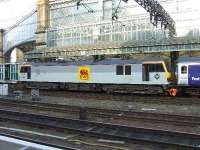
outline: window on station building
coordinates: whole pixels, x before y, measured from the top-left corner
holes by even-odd
[[[181,69],[181,74],[187,74],[187,66],[182,66]]]
[[[131,75],[131,65],[126,65],[125,68],[125,75]]]
[[[123,70],[123,66],[122,65],[118,65],[117,67],[116,65],[116,75],[123,75],[124,74]]]

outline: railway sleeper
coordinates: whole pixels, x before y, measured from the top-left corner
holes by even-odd
[[[189,87],[191,88],[186,88],[185,91],[186,94],[197,96],[200,96],[200,88],[193,88]]]

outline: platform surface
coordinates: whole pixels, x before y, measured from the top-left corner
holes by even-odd
[[[21,140],[0,135],[0,150],[62,150],[57,148],[56,148],[48,146],[38,144],[34,143]]]

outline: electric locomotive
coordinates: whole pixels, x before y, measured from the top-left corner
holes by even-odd
[[[22,84],[28,88],[51,89],[59,89],[89,91],[103,91],[109,93],[119,92],[128,93],[163,94],[168,94],[175,97],[177,93],[181,93],[191,91],[199,92],[200,80],[200,60],[193,58],[182,60],[178,60],[176,70],[176,80],[172,80],[172,76],[164,60],[146,60],[140,61],[136,60],[108,59],[103,60],[94,62],[95,61],[84,61],[70,62],[60,63],[56,62],[46,63],[34,63],[12,64],[4,64],[0,65],[0,82],[15,82],[18,84]]]

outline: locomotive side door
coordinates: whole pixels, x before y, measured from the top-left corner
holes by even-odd
[[[147,64],[143,64],[142,67],[142,80],[145,81],[149,81],[149,65]]]
[[[183,85],[188,85],[188,66],[186,65],[180,65],[178,72],[179,72],[178,75],[178,84]]]

